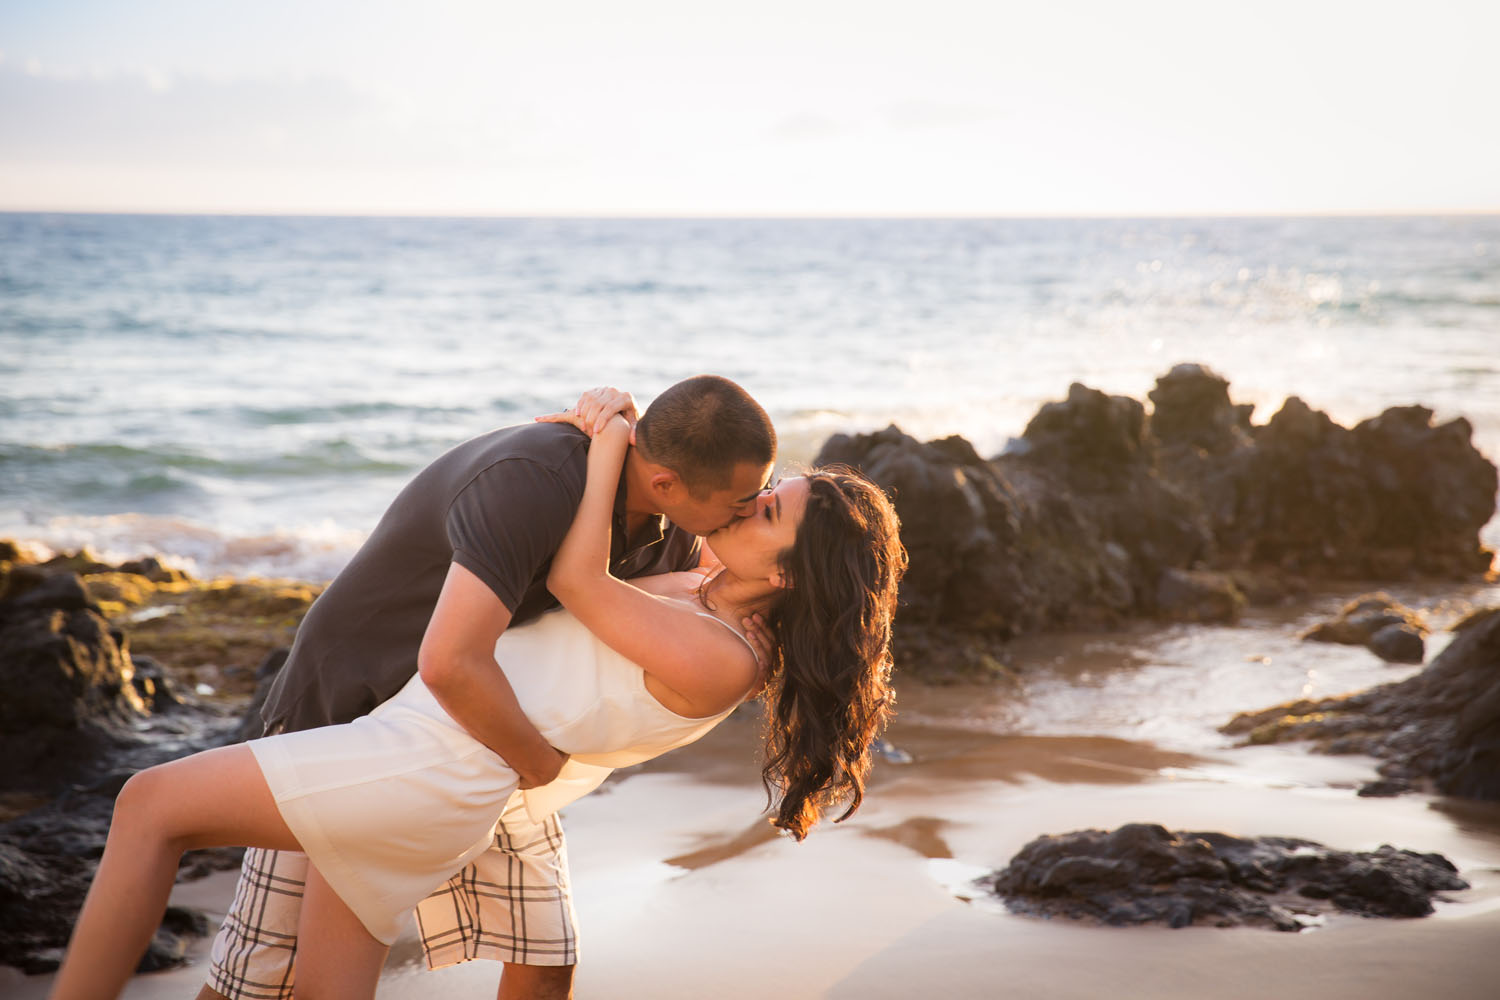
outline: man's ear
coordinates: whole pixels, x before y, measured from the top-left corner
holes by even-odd
[[[652,493],[659,497],[673,498],[677,490],[682,489],[683,485],[679,476],[671,470],[659,466],[656,471],[651,474],[648,481]]]

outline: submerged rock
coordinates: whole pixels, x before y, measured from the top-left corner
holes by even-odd
[[[1428,629],[1416,613],[1395,601],[1382,591],[1364,595],[1346,604],[1335,618],[1320,623],[1304,631],[1301,636],[1303,640],[1365,646],[1388,662],[1419,663],[1425,658],[1425,637]]]
[[[1087,919],[1117,926],[1155,922],[1178,928],[1194,924],[1267,927],[1283,931],[1298,931],[1330,910],[1381,917],[1418,917],[1433,913],[1432,899],[1442,892],[1469,888],[1450,861],[1438,854],[1419,854],[1385,845],[1373,852],[1342,852],[1305,840],[1273,837],[1241,838],[1213,832],[1171,832],[1156,824],[1129,824],[1111,832],[1092,830],[1040,837],[1027,844],[1004,869],[981,880],[1015,912],[1036,916]]]
[[[1156,602],[1159,613],[1170,620],[1221,623],[1236,622],[1248,602],[1230,575],[1208,571],[1168,568],[1162,572],[1157,585]]]
[[[1374,633],[1367,643],[1368,648],[1383,660],[1396,663],[1419,664],[1425,659],[1425,628],[1404,623],[1386,625]]]
[[[1380,759],[1379,773],[1389,782],[1380,789],[1389,793],[1407,790],[1426,782],[1443,794],[1500,802],[1500,607],[1476,611],[1454,627],[1454,640],[1420,672],[1404,681],[1381,685],[1353,695],[1316,700],[1302,700],[1235,717],[1220,731],[1245,737],[1248,743],[1270,743],[1309,739],[1320,752],[1366,754]]]

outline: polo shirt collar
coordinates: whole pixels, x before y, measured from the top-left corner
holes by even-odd
[[[625,506],[626,484],[625,468],[622,469],[615,496],[612,523],[615,538],[624,539],[621,548],[622,555],[632,553],[655,545],[665,537],[666,521],[665,515],[657,514],[648,517],[638,532],[633,537],[627,533],[628,518]]]

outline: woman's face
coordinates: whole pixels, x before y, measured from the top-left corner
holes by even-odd
[[[707,542],[714,554],[730,572],[743,579],[767,579],[779,586],[783,584],[780,556],[792,546],[803,517],[809,493],[809,480],[803,476],[781,480],[774,488],[766,491],[756,498],[754,512],[707,536]]]

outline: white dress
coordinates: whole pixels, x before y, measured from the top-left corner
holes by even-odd
[[[377,939],[390,944],[414,904],[490,846],[497,821],[517,786],[516,772],[451,718],[416,674],[398,694],[355,722],[252,740],[250,746],[287,824],[321,875]],[[567,611],[554,611],[527,625],[503,632],[495,653],[526,715],[552,745],[571,756],[556,782],[521,793],[536,820],[598,786],[613,768],[639,763],[701,737],[734,709],[706,718],[686,718],[667,709],[646,689],[644,671],[595,637]]]

